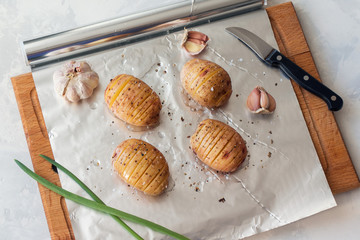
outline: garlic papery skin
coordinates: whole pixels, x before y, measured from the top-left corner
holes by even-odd
[[[71,102],[78,102],[79,100],[88,98],[92,95],[93,91],[98,85],[99,81],[99,77],[97,73],[92,70],[88,63],[83,61],[79,62],[71,61],[63,65],[61,69],[55,71],[53,75],[54,88],[57,93],[62,96],[67,100]]]
[[[274,112],[276,108],[276,103],[275,99],[262,87],[258,86],[256,86],[249,95],[247,99],[247,106],[249,110],[253,113],[262,114],[270,114]]]
[[[200,53],[204,50],[207,45],[208,40],[209,42],[209,37],[205,34],[200,32],[194,31],[189,31],[186,29],[185,28],[181,46],[191,55],[196,55]]]

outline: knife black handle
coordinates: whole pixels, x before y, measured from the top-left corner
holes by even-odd
[[[270,64],[274,66],[278,66],[282,71],[296,82],[302,87],[310,92],[323,99],[327,103],[329,110],[333,111],[337,111],[341,109],[343,105],[343,101],[342,98],[320,82],[308,73],[294,63],[278,51],[274,49],[266,58],[265,61]]]

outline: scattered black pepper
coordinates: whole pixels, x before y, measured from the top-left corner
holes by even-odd
[[[240,94],[236,94],[236,97],[240,96],[238,95]]]
[[[200,190],[197,186],[195,189],[196,192],[200,192]]]
[[[279,84],[275,83],[275,87],[276,86]]]
[[[272,138],[270,142],[271,142],[272,145],[274,142]]]
[[[268,152],[267,156],[270,158],[272,154],[271,152]]]
[[[184,119],[185,118],[181,117],[181,121],[184,121]]]
[[[225,198],[222,198],[218,200],[219,202],[224,203],[226,201]]]
[[[272,134],[272,131],[270,129],[269,134]]]
[[[187,136],[187,138],[190,138],[190,136]]]

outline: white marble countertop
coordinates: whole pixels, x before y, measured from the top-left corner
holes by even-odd
[[[30,68],[25,65],[19,43],[24,40],[105,20],[136,11],[152,8],[172,1],[148,1],[142,0],[136,1],[124,0],[122,5],[117,0],[101,1],[85,1],[55,0],[51,1],[39,0],[18,0],[14,1],[0,1],[0,92],[0,154],[2,158],[0,172],[0,239],[50,239],[49,233],[37,185],[34,181],[30,181],[13,162],[14,158],[18,159],[30,166],[31,162],[15,98],[9,77],[30,72]],[[360,71],[359,65],[360,59],[360,1],[356,0],[341,1],[331,0],[293,0],[294,5],[323,82],[345,99],[343,109],[335,114],[339,127],[356,169],[360,174],[360,149],[357,141],[360,137]],[[360,233],[360,188],[352,191],[335,196],[338,206],[334,208],[297,222],[250,238],[255,240],[276,239],[312,240],[359,239]],[[284,0],[270,0],[268,5],[275,5],[284,2]]]

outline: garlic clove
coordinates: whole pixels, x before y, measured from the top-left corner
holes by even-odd
[[[260,103],[260,92],[258,88],[254,88],[250,94],[247,100],[247,105],[250,111],[253,112],[254,112],[261,108]]]
[[[261,87],[259,88],[260,92],[260,106],[265,109],[268,109],[270,104],[269,102],[269,98],[267,92]]]
[[[205,48],[209,39],[207,35],[200,32],[194,31],[189,31],[186,29],[185,29],[181,45],[190,55],[196,55],[202,52]]]
[[[269,112],[274,112],[276,108],[276,102],[272,95],[268,94],[269,100],[269,106],[268,108]]]
[[[274,112],[276,107],[276,102],[274,98],[263,88],[259,86],[257,86],[257,87],[253,89],[251,93],[249,95],[247,101],[247,106],[250,111],[254,113],[265,114],[270,114]]]

